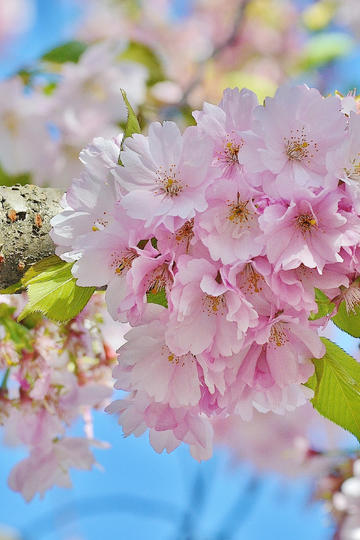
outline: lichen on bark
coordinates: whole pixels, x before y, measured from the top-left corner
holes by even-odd
[[[62,191],[51,188],[43,188],[32,185],[18,185],[12,186],[0,186],[0,289],[3,289],[19,281],[29,266],[53,254],[55,250],[55,246],[49,235],[51,227],[50,222],[51,218],[61,210],[60,203]]]

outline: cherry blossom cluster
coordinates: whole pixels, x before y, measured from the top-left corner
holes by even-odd
[[[56,62],[41,59],[15,76],[0,82],[0,179],[2,170],[16,182],[19,178],[40,185],[67,187],[71,179],[80,174],[79,152],[96,136],[110,138],[119,132],[119,126],[126,121],[125,107],[118,90],[124,88],[136,112],[140,107],[144,125],[155,117],[166,117],[171,106],[171,114],[181,116],[186,103],[196,106],[204,98],[217,100],[221,89],[229,84],[250,85],[264,95],[271,93],[296,69],[308,38],[299,27],[297,7],[289,0],[261,2],[254,0],[250,2],[228,1],[225,6],[218,0],[196,0],[188,13],[176,17],[170,0],[156,0],[125,3],[77,0],[84,9],[84,19],[77,30],[77,37],[81,40],[85,50],[78,61]],[[4,0],[0,9],[0,48],[2,24],[14,12],[19,27],[19,9],[25,17],[24,0]]]
[[[92,422],[92,409],[102,409],[112,394],[111,371],[116,357],[112,347],[103,336],[108,334],[107,317],[102,294],[96,294],[80,315],[68,323],[60,326],[39,316],[26,321],[22,324],[16,323],[16,316],[26,302],[26,296],[3,296],[1,305],[9,308],[10,323],[0,322],[1,341],[0,348],[0,367],[3,377],[0,393],[0,423],[3,427],[5,444],[26,446],[30,454],[12,469],[8,480],[10,488],[21,493],[26,500],[32,499],[37,492],[42,496],[53,485],[71,487],[69,468],[90,469],[95,462],[90,446],[106,447],[107,444],[94,440]],[[72,425],[80,418],[84,420],[85,433],[83,437],[75,436],[70,432]],[[113,324],[110,319],[110,330],[114,332]]]
[[[317,311],[314,288],[320,289],[337,304],[345,298],[349,310],[359,301],[358,266],[360,232],[358,135],[360,124],[354,97],[322,97],[316,89],[283,86],[261,106],[249,90],[227,89],[218,107],[205,102],[203,110],[194,112],[197,124],[181,133],[174,122],[151,123],[147,135],[135,134],[124,141],[97,139],[81,154],[85,170],[66,193],[63,212],[53,219],[53,238],[62,259],[74,261],[73,272],[80,286],[106,287],[106,304],[114,320],[130,322],[132,328],[126,335],[127,343],[120,348],[118,366],[114,369],[115,387],[129,393],[107,409],[118,415],[125,434],[139,435],[148,429],[152,446],[158,451],[171,451],[184,440],[196,459],[208,459],[212,453],[213,419],[235,415],[251,420],[253,411],[284,413],[304,404],[313,394],[304,384],[313,373],[312,358],[321,358],[326,351],[317,331],[328,319],[310,320]]]

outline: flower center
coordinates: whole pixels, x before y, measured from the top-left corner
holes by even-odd
[[[151,274],[148,280],[147,293],[151,293],[155,294],[159,293],[162,289],[168,289],[173,280],[169,270],[169,267],[167,263],[163,263],[163,264],[156,268]]]
[[[290,131],[290,137],[288,138],[284,137],[285,151],[290,161],[305,161],[309,164],[311,160],[314,156],[313,151],[317,152],[318,150],[317,143],[314,143],[312,139],[308,140],[305,131],[304,126],[303,128]]]
[[[194,236],[193,228],[194,226],[194,217],[190,220],[185,222],[183,226],[177,230],[175,234],[176,242],[179,244],[183,242],[187,243],[186,244],[186,250],[188,253],[189,246],[191,241]]]
[[[311,231],[312,228],[317,226],[317,222],[315,218],[312,214],[303,214],[296,217],[296,222],[298,227],[301,231],[304,234]]]
[[[107,213],[105,210],[103,213],[103,216],[96,219],[92,227],[92,231],[96,232],[97,231],[104,229],[109,223],[109,221],[106,217]]]
[[[223,149],[216,154],[216,160],[230,167],[238,164],[238,155],[240,148],[244,145],[244,141],[234,133],[230,134],[226,134],[226,136]]]
[[[255,293],[260,293],[263,289],[264,281],[264,277],[255,270],[251,263],[247,263],[243,271],[239,275],[239,287],[246,292],[251,293],[249,294]]]
[[[218,296],[214,296],[206,294],[205,294],[203,298],[203,305],[209,315],[213,315],[219,313],[223,315],[226,303],[225,297],[224,294],[222,294]]]
[[[238,153],[240,149],[241,144],[237,144],[231,140],[229,140],[226,144],[224,149],[225,157],[226,161],[230,162],[237,162],[238,160]]]
[[[272,325],[270,333],[269,342],[270,343],[274,344],[278,347],[282,347],[285,343],[289,341],[286,331],[285,331],[282,323],[279,322]]]
[[[133,260],[138,256],[135,252],[129,250],[121,253],[115,252],[111,253],[111,261],[110,265],[114,270],[115,273],[119,275],[125,270],[129,270],[131,268]]]
[[[193,362],[197,359],[194,355],[187,353],[189,354],[178,356],[171,351],[166,345],[162,345],[162,356],[166,358],[170,364],[180,367],[184,367],[186,362]]]
[[[155,193],[160,194],[158,193],[164,194],[172,198],[177,196],[181,193],[184,188],[184,185],[178,177],[178,175],[175,164],[171,164],[168,170],[164,170],[163,167],[159,167],[156,172],[157,179],[156,184],[161,188]]]
[[[236,224],[241,224],[249,222],[253,217],[253,213],[248,209],[249,200],[245,201],[241,201],[239,193],[237,195],[237,201],[232,203],[228,204],[229,207],[228,220]]]
[[[184,367],[185,365],[185,363],[182,359],[181,361],[181,357],[175,355],[169,351],[168,357],[167,358],[170,364],[171,363],[172,363],[178,366]]]

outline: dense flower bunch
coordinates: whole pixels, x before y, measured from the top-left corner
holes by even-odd
[[[135,134],[123,142],[118,165],[118,141],[97,139],[82,155],[85,170],[67,193],[63,212],[53,219],[53,238],[63,259],[76,261],[72,271],[80,286],[107,286],[106,302],[113,319],[130,322],[133,328],[126,335],[127,342],[119,351],[119,365],[114,369],[115,387],[129,393],[107,409],[118,414],[125,434],[139,435],[148,429],[154,449],[172,451],[182,440],[188,444],[194,457],[207,460],[212,453],[212,418],[236,415],[250,420],[253,411],[284,413],[304,404],[313,392],[303,385],[313,373],[312,358],[321,358],[326,351],[317,331],[328,319],[311,320],[317,311],[314,288],[320,289],[338,305],[344,298],[349,311],[359,302],[358,275],[358,246],[360,238],[358,133],[360,122],[354,98],[322,97],[317,90],[301,87],[282,87],[260,107],[253,92],[226,89],[219,106],[205,103],[203,110],[193,113],[198,125],[189,127],[182,135],[174,122],[151,123],[148,135]]]
[[[264,96],[272,93],[287,77],[312,67],[307,63],[305,46],[309,39],[299,24],[298,10],[291,0],[274,0],[228,1],[225,6],[218,0],[195,0],[188,11],[178,14],[170,0],[153,0],[144,2],[78,1],[84,9],[84,19],[77,31],[78,42],[70,42],[53,50],[9,79],[0,82],[0,183],[8,185],[21,181],[67,188],[72,177],[80,174],[79,152],[96,136],[112,138],[126,119],[124,103],[119,95],[119,88],[125,89],[135,110],[140,111],[143,125],[155,118],[176,117],[188,124],[188,103],[194,108],[204,98],[217,100],[222,88],[231,84],[250,85]],[[2,19],[15,18],[19,27],[19,9],[25,17],[24,0],[5,0],[0,7],[0,49]]]
[[[95,462],[91,449],[92,444],[105,448],[106,444],[93,439],[91,413],[94,408],[103,408],[111,396],[111,372],[116,354],[103,336],[107,334],[106,321],[107,315],[101,294],[94,296],[83,312],[68,323],[60,326],[43,318],[38,314],[27,319],[21,324],[16,322],[16,316],[27,299],[23,296],[2,296],[0,307],[0,330],[1,334],[0,355],[0,368],[3,374],[3,380],[0,391],[0,422],[4,430],[4,443],[12,445],[26,445],[30,454],[12,469],[9,478],[9,486],[29,500],[37,493],[44,494],[46,490],[55,485],[71,487],[69,468],[90,469]],[[85,437],[74,437],[69,431],[71,427],[80,417],[85,421]]]

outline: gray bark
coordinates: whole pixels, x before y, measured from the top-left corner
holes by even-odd
[[[55,250],[55,246],[49,235],[50,229],[50,219],[61,211],[60,202],[62,191],[50,188],[43,188],[32,185],[17,185],[9,187],[0,185],[0,289],[3,289],[19,281],[29,266],[53,254]]]

